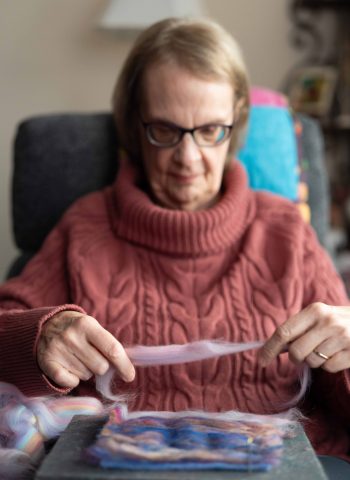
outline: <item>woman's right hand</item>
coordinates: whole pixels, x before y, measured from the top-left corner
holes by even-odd
[[[61,387],[72,388],[76,387],[81,380],[87,380],[94,375],[104,375],[111,364],[124,382],[131,382],[135,376],[135,370],[123,347],[112,334],[103,328],[95,318],[75,311],[62,311],[50,318],[43,326],[37,348],[37,361],[43,373]]]

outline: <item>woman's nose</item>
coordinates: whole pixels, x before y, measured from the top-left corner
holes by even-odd
[[[196,143],[192,135],[187,132],[183,136],[180,142],[177,146],[175,153],[175,159],[180,163],[184,165],[190,165],[193,163],[198,161],[201,157],[200,149]]]

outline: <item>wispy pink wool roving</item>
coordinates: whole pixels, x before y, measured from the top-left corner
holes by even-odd
[[[215,340],[202,340],[180,345],[148,346],[134,346],[126,349],[128,355],[134,365],[144,367],[158,365],[170,365],[198,361],[260,348],[264,343],[264,341],[259,341],[243,343],[237,343]],[[112,381],[115,371],[112,366],[105,375],[100,376],[96,376],[96,389],[101,393],[103,397],[113,401],[118,401],[123,400],[121,396],[113,394],[111,389]],[[300,390],[296,395],[283,405],[286,409],[295,406],[304,396],[310,382],[310,370],[307,365],[301,366],[300,377]]]

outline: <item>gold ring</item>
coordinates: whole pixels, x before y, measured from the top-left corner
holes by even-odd
[[[321,358],[325,360],[329,360],[330,357],[324,354],[317,350],[314,350],[313,353],[314,353],[320,357]]]

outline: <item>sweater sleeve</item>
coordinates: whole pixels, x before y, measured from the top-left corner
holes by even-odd
[[[349,305],[349,300],[346,293],[345,287],[341,279],[337,273],[329,256],[319,244],[315,234],[311,228],[307,225],[306,229],[304,254],[304,307],[314,302],[322,302],[329,305],[345,306]],[[312,370],[313,378],[311,388],[311,393],[314,399],[345,421],[350,423],[350,369],[335,373],[330,373],[321,368]]]
[[[36,361],[36,347],[42,326],[47,320],[57,313],[64,310],[74,310],[84,313],[83,309],[76,305],[70,304],[69,279],[67,264],[67,235],[61,222],[49,235],[39,253],[30,261],[21,274],[0,286],[0,380],[15,384],[25,395],[42,395],[57,392],[64,393],[68,390],[56,387],[50,383],[41,371]]]

